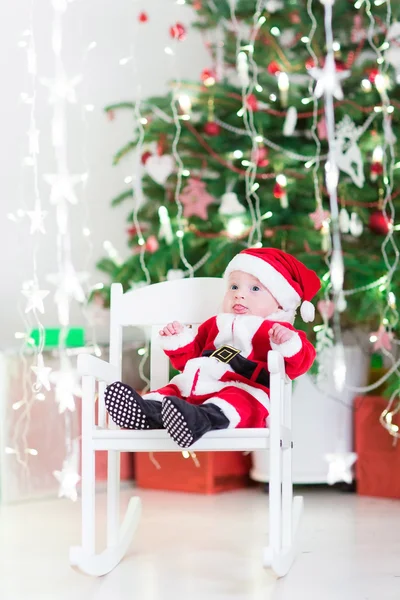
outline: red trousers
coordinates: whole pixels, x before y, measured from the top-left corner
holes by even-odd
[[[178,387],[172,383],[155,391],[149,392],[142,397],[146,399],[162,400],[164,396],[175,396],[195,405],[200,405],[207,402],[217,405],[229,420],[231,428],[261,428],[266,426],[266,419],[269,413],[265,406],[246,391],[236,386],[228,386],[221,390],[208,395],[198,396],[183,397]]]

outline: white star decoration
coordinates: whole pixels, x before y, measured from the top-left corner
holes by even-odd
[[[46,279],[53,284],[57,286],[54,296],[55,301],[57,306],[60,323],[64,326],[69,325],[69,309],[70,301],[72,298],[81,303],[85,302],[85,294],[80,282],[86,281],[89,277],[89,273],[85,272],[81,272],[77,273],[71,263],[67,263],[63,271],[65,272],[47,275]]]
[[[78,201],[73,187],[78,183],[84,181],[86,175],[71,175],[67,173],[62,173],[60,174],[46,174],[43,176],[45,181],[51,186],[50,201],[53,204],[57,204],[63,200],[67,200],[72,204],[77,205]]]
[[[75,401],[74,396],[82,397],[82,391],[79,384],[77,374],[72,369],[60,371],[55,372],[54,371],[50,377],[50,381],[55,384],[55,399],[59,407],[59,413],[61,414],[68,410],[75,412]]]
[[[33,233],[39,232],[45,234],[44,219],[47,215],[47,211],[42,211],[39,204],[36,204],[34,210],[26,213],[31,220],[30,234],[35,234]]]
[[[39,391],[43,386],[49,391],[51,386],[49,380],[49,376],[52,369],[44,366],[43,355],[39,354],[37,358],[37,366],[31,366],[31,370],[33,371],[36,376],[35,391]]]
[[[39,290],[37,284],[32,284],[29,289],[23,289],[21,293],[28,299],[27,304],[25,309],[25,313],[38,310],[40,313],[44,314],[44,306],[43,301],[45,297],[49,294],[48,290]]]
[[[326,454],[325,459],[329,462],[329,467],[327,477],[327,482],[330,486],[338,482],[343,481],[349,484],[352,483],[353,478],[351,469],[357,458],[357,454],[352,452],[346,453],[341,453]]]
[[[319,98],[324,94],[330,93],[339,100],[343,99],[343,93],[340,82],[349,76],[350,72],[349,70],[337,71],[333,57],[329,55],[326,58],[324,66],[322,69],[315,67],[309,70],[309,72],[313,78],[317,81],[314,92],[315,96]]]
[[[50,92],[49,102],[53,104],[62,100],[72,103],[76,103],[77,100],[75,87],[80,83],[82,76],[78,75],[70,79],[69,80],[64,72],[59,78],[55,79],[42,78],[40,83],[49,88]]]
[[[71,454],[63,463],[62,471],[53,471],[54,476],[60,484],[58,495],[58,498],[65,497],[75,502],[78,498],[76,487],[81,478],[78,473],[79,459],[79,446],[75,440]]]

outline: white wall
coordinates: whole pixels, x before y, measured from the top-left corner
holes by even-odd
[[[94,270],[95,261],[105,254],[101,244],[108,238],[123,257],[127,255],[125,219],[129,206],[111,210],[109,200],[124,188],[123,178],[131,172],[127,160],[117,167],[111,165],[113,153],[128,140],[131,123],[131,113],[119,114],[113,123],[107,120],[102,109],[107,104],[116,101],[133,99],[141,86],[142,96],[165,93],[167,81],[177,77],[198,79],[201,71],[209,62],[199,33],[191,30],[185,42],[177,43],[169,37],[169,27],[178,20],[188,26],[193,16],[192,10],[171,0],[134,1],[130,0],[76,0],[71,3],[64,17],[64,36],[63,59],[67,72],[72,76],[82,73],[84,78],[77,88],[78,104],[68,106],[68,160],[71,173],[89,172],[85,199],[79,191],[80,205],[70,209],[70,226],[73,243],[73,262],[77,270],[91,270],[91,284],[101,280],[101,275]],[[42,77],[52,78],[54,71],[54,57],[51,47],[52,0],[20,0],[3,2],[0,17],[0,70],[3,84],[0,96],[0,161],[1,211],[0,228],[1,250],[1,272],[0,348],[15,346],[14,332],[24,330],[23,313],[25,302],[20,292],[23,282],[33,277],[33,244],[37,242],[38,275],[41,289],[55,290],[45,279],[46,274],[57,271],[55,209],[49,203],[49,187],[43,180],[43,174],[53,172],[55,163],[50,134],[52,108],[48,103],[48,90],[39,82]],[[27,73],[25,49],[17,47],[23,31],[30,27],[30,8],[33,4],[33,27],[37,49],[38,67],[36,118],[40,130],[39,187],[44,210],[48,210],[45,236],[29,236],[29,219],[25,217],[15,224],[6,216],[20,209],[31,210],[34,202],[32,169],[22,164],[27,152],[27,135],[30,107],[20,100],[21,92],[32,93],[32,85]],[[41,320],[45,326],[57,326],[56,310],[52,295],[45,300],[46,311]],[[76,305],[72,313],[72,324],[85,324],[84,318]],[[139,25],[136,17],[143,9],[148,13],[149,23]],[[87,225],[92,233],[92,251],[81,231]],[[119,59],[131,54],[133,49],[135,60],[124,66],[119,65]],[[176,47],[176,60],[163,52],[166,45]],[[95,110],[82,117],[84,104],[94,104]],[[85,56],[86,47],[94,40],[97,47]]]

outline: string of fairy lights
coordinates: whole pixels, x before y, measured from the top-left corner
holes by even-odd
[[[347,297],[376,288],[388,298],[380,326],[390,334],[398,320],[396,300],[390,287],[400,259],[394,236],[396,230],[393,197],[393,174],[395,166],[395,142],[391,124],[393,105],[389,97],[388,62],[386,58],[387,45],[376,46],[373,36],[376,26],[372,2],[365,0],[356,2],[355,8],[364,8],[369,21],[367,42],[375,53],[379,72],[373,83],[380,94],[381,102],[365,120],[357,135],[364,135],[381,112],[385,142],[375,153],[376,160],[382,164],[383,176],[382,212],[392,224],[381,246],[387,273],[376,282],[354,289],[344,289],[344,264],[341,244],[340,213],[337,189],[340,167],[337,162],[337,129],[333,103],[340,97],[343,75],[335,69],[334,52],[338,42],[333,38],[332,19],[334,0],[320,0],[325,10],[326,55],[323,69],[311,68],[308,95],[302,103],[312,105],[311,136],[315,144],[315,154],[308,156],[281,147],[255,128],[253,107],[247,100],[254,90],[262,91],[258,78],[258,67],[254,58],[254,44],[260,28],[269,27],[263,14],[264,2],[257,0],[250,36],[243,45],[243,31],[237,19],[235,2],[230,0],[230,17],[221,22],[217,40],[217,68],[219,78],[224,68],[223,28],[237,32],[236,71],[240,83],[242,105],[237,115],[243,118],[243,127],[234,127],[215,116],[214,101],[209,103],[210,119],[227,131],[249,137],[254,156],[261,143],[303,164],[306,169],[312,169],[316,210],[322,217],[321,245],[327,264],[325,300],[335,299],[332,327],[327,314],[322,314],[323,324],[315,328],[320,349],[335,345],[335,381],[337,390],[364,392],[377,388],[394,373],[400,374],[400,362],[390,350],[383,350],[392,364],[388,372],[375,384],[363,388],[346,385],[346,369],[340,324],[340,313],[345,307]],[[76,272],[72,259],[73,242],[69,226],[70,212],[78,202],[77,186],[84,197],[88,181],[87,164],[83,174],[70,174],[67,158],[67,110],[70,103],[75,103],[82,74],[68,77],[62,58],[63,34],[63,17],[73,0],[52,0],[53,16],[51,39],[55,71],[54,78],[40,80],[49,90],[52,113],[52,142],[56,167],[54,173],[45,174],[44,180],[49,186],[50,203],[55,212],[57,228],[57,272],[47,278],[56,288],[55,299],[61,330],[60,371],[54,373],[44,362],[44,328],[41,322],[45,300],[50,292],[39,284],[36,249],[33,254],[33,277],[29,282],[24,282],[22,292],[26,300],[25,317],[32,317],[40,333],[32,371],[35,378],[31,391],[14,408],[28,414],[30,402],[43,400],[47,391],[54,385],[56,401],[65,418],[66,434],[66,460],[54,474],[60,485],[60,495],[75,499],[79,479],[78,456],[79,445],[74,437],[71,417],[75,408],[74,397],[81,393],[64,337],[70,325],[70,304],[75,301],[84,306],[89,289],[87,272]],[[170,107],[172,118],[155,105],[151,107],[155,115],[174,124],[175,133],[169,158],[171,167],[177,175],[174,197],[178,212],[175,232],[166,205],[159,208],[160,235],[170,244],[178,239],[180,261],[185,269],[172,269],[166,278],[192,277],[212,257],[209,251],[195,264],[190,264],[185,254],[184,237],[188,227],[183,215],[181,196],[183,180],[190,174],[179,151],[181,129],[189,123],[192,115],[191,98],[186,94],[175,67],[176,81]],[[31,93],[21,99],[30,107],[29,152],[25,166],[33,170],[34,205],[27,211],[22,211],[31,221],[30,233],[38,240],[44,234],[47,211],[43,210],[38,177],[39,133],[36,123],[36,97],[37,71],[35,41],[32,21],[25,35],[28,69],[32,83]],[[257,191],[260,185],[256,160],[243,160],[246,202],[251,221],[247,227],[241,215],[226,215],[227,231],[233,238],[245,235],[249,246],[261,246],[263,236],[262,225],[273,213],[262,214]],[[138,94],[135,104],[136,147],[129,177],[133,192],[133,224],[137,231],[140,260],[145,286],[152,281],[146,263],[146,240],[137,214],[143,202],[141,158],[147,121],[141,110],[141,100]],[[290,136],[300,115],[290,105],[290,73],[280,72],[277,77],[280,100],[286,112],[285,125]],[[22,434],[20,426],[5,451],[26,465],[26,457],[35,456],[36,449],[26,446],[26,420],[24,420],[25,445],[21,453],[16,438]],[[380,421],[393,437],[400,437],[397,426],[393,424],[393,417],[400,409],[395,403],[400,389],[393,394]],[[321,144],[317,133],[320,97],[323,97],[329,154],[321,155]],[[311,29],[303,40],[315,65],[319,63],[311,45],[318,26],[312,7],[312,0],[306,0]],[[330,212],[324,217],[320,183],[321,165],[325,161],[325,179],[330,201]],[[288,206],[287,177],[283,172],[273,175],[281,190],[280,203],[283,208]],[[121,67],[132,66],[134,72],[136,58],[133,42],[128,53],[118,61]],[[139,350],[141,378],[149,384],[144,372],[148,346]],[[111,258],[121,260],[111,242],[103,245]],[[174,63],[179,43],[164,48]],[[392,16],[390,2],[386,2],[386,30],[390,28]],[[90,226],[87,218],[82,232],[90,245]],[[84,105],[85,118],[93,109],[93,105]],[[280,30],[270,33],[279,42]],[[361,84],[366,91],[370,81],[364,79]],[[93,40],[86,50],[93,50],[97,45]],[[25,346],[28,334],[19,334]],[[278,98],[272,93],[269,100],[274,103]],[[239,151],[233,150],[232,155],[237,159]],[[31,330],[32,322],[27,323],[27,331]]]

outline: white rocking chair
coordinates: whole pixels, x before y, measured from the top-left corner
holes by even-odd
[[[221,278],[191,278],[155,284],[125,293],[120,284],[113,284],[111,291],[110,334],[110,363],[86,354],[78,356],[78,369],[83,378],[82,419],[82,545],[70,548],[70,563],[87,574],[98,576],[108,573],[120,562],[130,545],[140,518],[141,504],[139,497],[132,497],[122,524],[120,526],[120,452],[182,451],[163,430],[121,430],[107,418],[104,401],[104,392],[107,385],[121,378],[122,326],[152,326],[150,366],[151,389],[161,388],[168,382],[169,361],[157,342],[160,327],[173,320],[195,325],[218,313],[225,285]],[[263,563],[281,577],[289,571],[296,554],[296,534],[303,506],[303,497],[293,497],[292,475],[291,382],[286,380],[283,357],[272,350],[268,355],[268,366],[270,373],[270,406],[269,429],[230,429],[208,433],[190,448],[194,451],[244,451],[265,449],[270,451],[269,516],[269,545],[264,549]],[[108,450],[107,513],[107,547],[101,554],[95,553],[95,453],[100,450]],[[96,383],[98,388],[98,423],[95,422]]]

